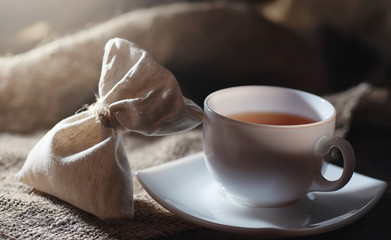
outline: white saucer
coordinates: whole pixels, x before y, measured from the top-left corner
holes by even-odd
[[[318,192],[310,193],[299,202],[291,206],[278,208],[257,208],[247,207],[236,203],[213,181],[208,172],[204,161],[203,152],[151,168],[140,170],[136,173],[137,178],[149,194],[161,205],[178,216],[201,226],[218,230],[233,232],[272,236],[299,236],[316,234],[333,230],[354,222],[365,214],[377,203],[387,186],[385,182],[356,173],[354,173],[349,183],[343,188],[338,191],[323,193]],[[337,166],[330,164],[326,172],[326,177],[330,179],[338,178],[342,170]]]

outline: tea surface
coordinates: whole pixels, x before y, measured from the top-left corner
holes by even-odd
[[[315,120],[305,117],[298,115],[288,113],[270,112],[246,112],[244,113],[240,113],[227,116],[229,117],[229,118],[241,121],[258,124],[279,125],[296,125],[313,123],[316,121]]]

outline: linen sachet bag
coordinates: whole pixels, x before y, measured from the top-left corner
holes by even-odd
[[[121,134],[128,131],[150,136],[158,136],[171,134],[189,130],[201,123],[203,111],[190,100],[183,97],[175,77],[166,69],[158,63],[145,51],[128,41],[116,38],[111,40],[106,44],[103,59],[102,70],[98,88],[99,94],[97,102],[89,107],[86,111],[80,112],[61,121],[43,136],[30,152],[22,168],[17,175],[18,179],[40,191],[52,195],[96,216],[101,219],[132,217],[134,213],[133,200],[133,188],[131,170],[121,139]]]

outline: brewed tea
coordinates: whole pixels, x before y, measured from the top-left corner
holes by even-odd
[[[288,113],[270,112],[247,112],[243,113],[240,113],[227,116],[229,117],[229,118],[241,121],[258,124],[277,125],[296,125],[313,123],[316,121],[315,120],[305,117],[298,115]]]

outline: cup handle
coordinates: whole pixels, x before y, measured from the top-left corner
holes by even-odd
[[[323,162],[326,157],[334,147],[338,148],[342,154],[343,160],[343,171],[339,179],[332,181],[328,180],[320,173],[314,180],[309,190],[310,191],[334,191],[339,189],[343,187],[347,184],[351,177],[354,171],[355,165],[355,155],[352,147],[350,143],[346,140],[342,138],[338,137],[322,137],[317,143],[315,147],[315,152],[320,155]]]

